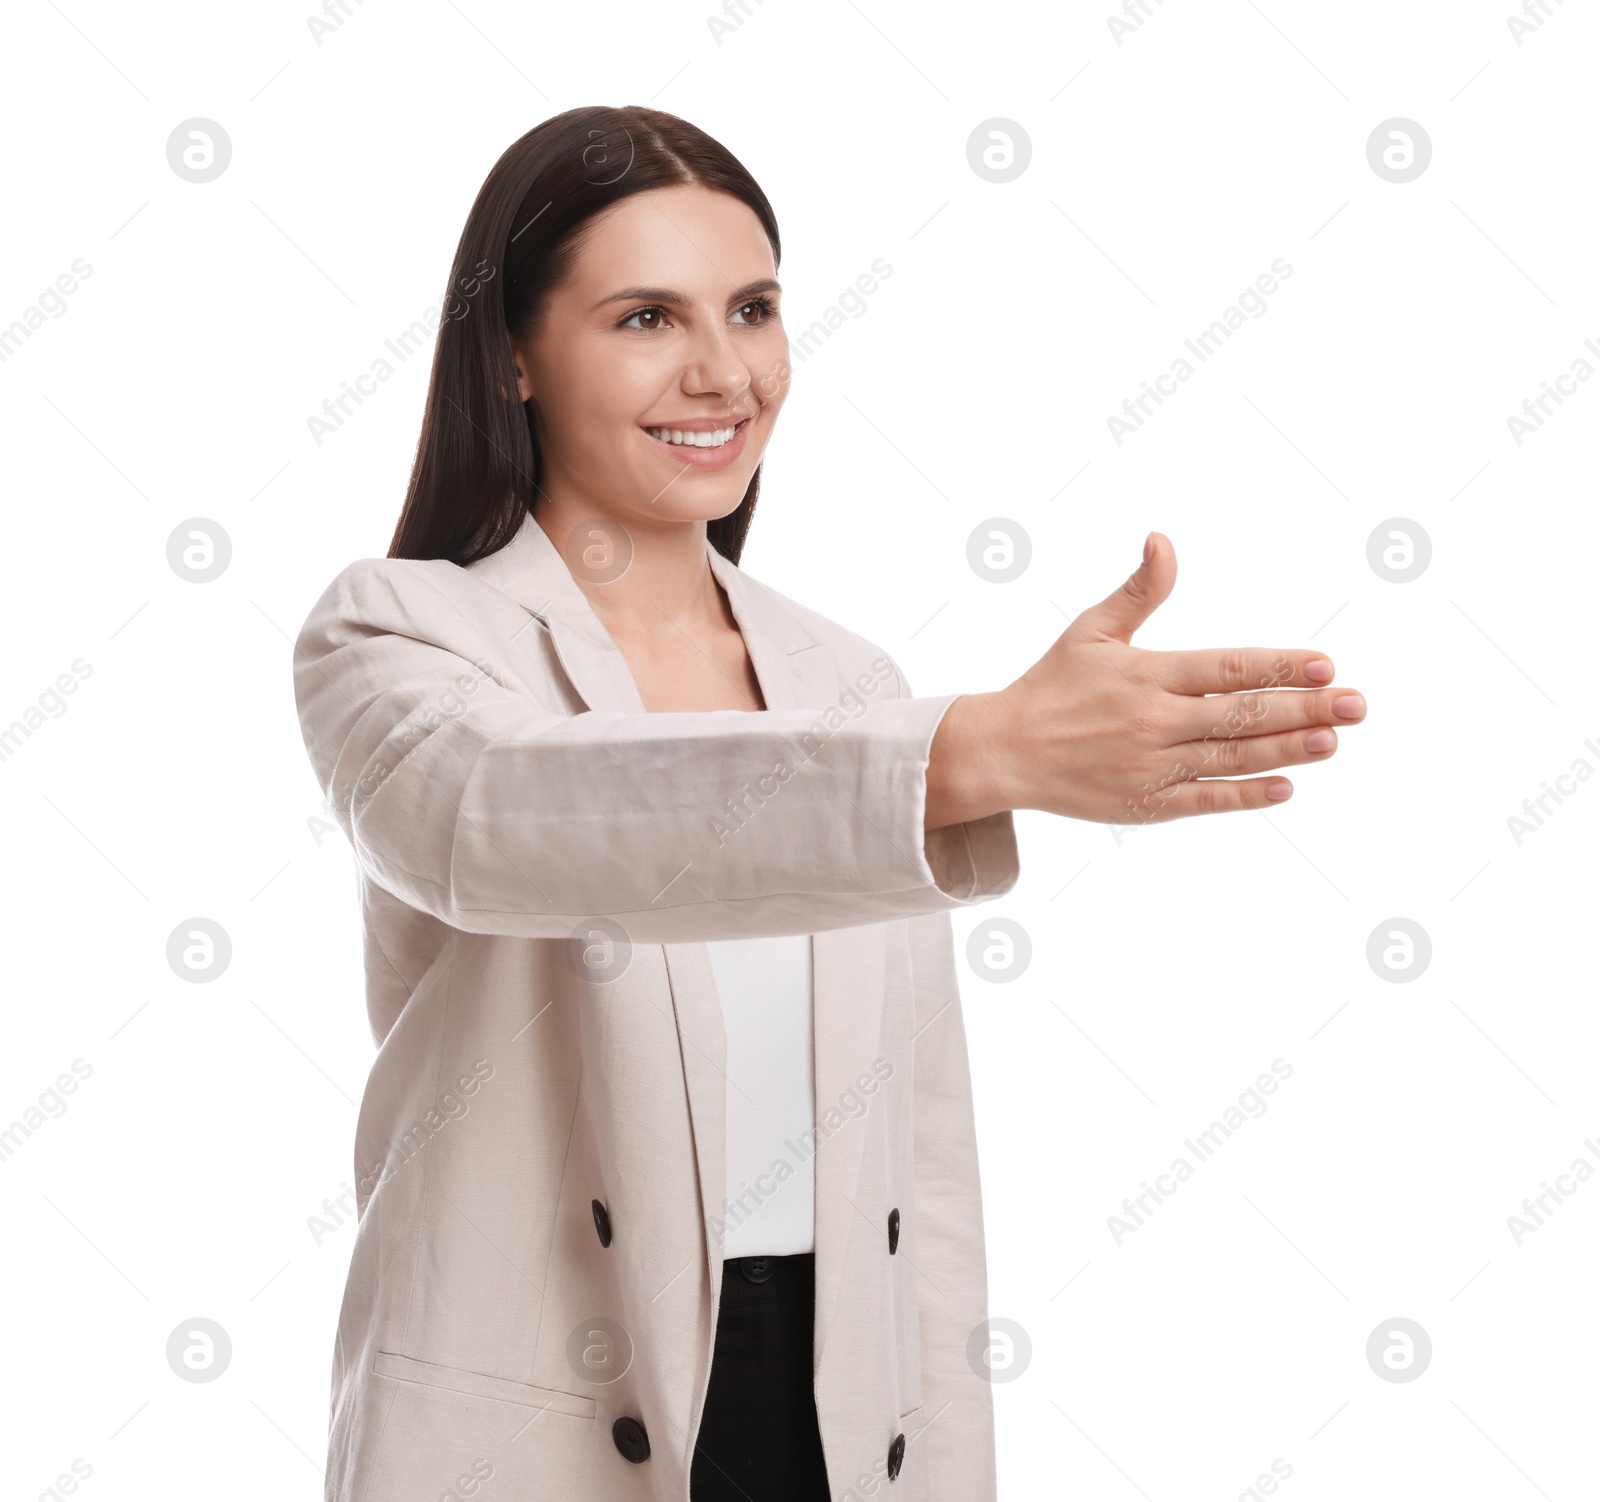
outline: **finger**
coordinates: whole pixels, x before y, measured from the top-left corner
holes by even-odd
[[[1169,595],[1176,579],[1176,560],[1170,544],[1163,534],[1152,532],[1150,536],[1150,557],[1120,586],[1103,600],[1081,612],[1068,629],[1068,640],[1080,640],[1086,637],[1113,638],[1128,644],[1133,634]]]
[[[1165,651],[1153,654],[1157,682],[1170,692],[1203,695],[1279,687],[1321,687],[1331,683],[1334,671],[1332,662],[1325,654],[1308,649],[1243,648]]]
[[[1293,785],[1281,776],[1250,779],[1201,778],[1178,782],[1131,801],[1123,822],[1133,824],[1169,822],[1181,818],[1279,806],[1286,798],[1267,796],[1270,788],[1287,789],[1292,796]]]
[[[1361,723],[1367,711],[1363,695],[1344,686],[1315,690],[1268,690],[1203,697],[1174,696],[1164,702],[1174,744],[1193,741],[1202,742],[1267,735],[1324,726],[1345,726]]]
[[[1337,733],[1327,725],[1308,730],[1301,729],[1269,735],[1240,736],[1205,742],[1193,742],[1173,748],[1174,763],[1189,768],[1194,778],[1223,777],[1265,772],[1280,767],[1326,761],[1338,749]]]

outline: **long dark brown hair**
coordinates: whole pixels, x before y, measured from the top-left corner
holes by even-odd
[[[680,117],[643,106],[587,106],[566,111],[543,122],[512,144],[492,167],[471,208],[455,254],[436,343],[417,451],[404,504],[388,554],[390,558],[447,559],[464,566],[508,544],[539,493],[542,464],[530,407],[520,400],[511,342],[535,331],[549,295],[570,270],[583,226],[599,212],[633,194],[664,186],[696,184],[736,196],[758,215],[778,264],[781,242],[772,206],[745,167],[720,143]],[[737,509],[707,523],[707,538],[733,563],[740,557],[760,487],[759,464]]]

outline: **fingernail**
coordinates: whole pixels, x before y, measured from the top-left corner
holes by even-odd
[[[1333,665],[1329,659],[1317,659],[1307,663],[1304,668],[1304,675],[1309,682],[1321,684],[1331,681],[1333,674]]]
[[[1365,700],[1360,694],[1345,694],[1334,698],[1332,705],[1333,711],[1338,717],[1346,719],[1358,719],[1365,713]]]
[[[1324,728],[1320,728],[1315,730],[1308,735],[1304,744],[1307,751],[1320,752],[1332,748],[1335,743],[1335,737],[1331,730]]]
[[[1143,564],[1148,565],[1153,557],[1154,547],[1153,539],[1154,535],[1153,531],[1148,534],[1143,547]]]
[[[1289,798],[1293,792],[1292,785],[1286,781],[1280,781],[1269,784],[1266,789],[1266,796],[1275,801],[1279,801]]]

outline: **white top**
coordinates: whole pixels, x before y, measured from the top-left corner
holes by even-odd
[[[813,976],[810,934],[707,942],[727,1036],[726,1165],[723,1257],[790,1254],[814,1251],[814,1179],[815,1125],[813,1055]]]

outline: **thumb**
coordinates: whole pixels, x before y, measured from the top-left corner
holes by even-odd
[[[1129,642],[1133,634],[1169,595],[1176,580],[1176,562],[1171,543],[1162,533],[1152,531],[1146,541],[1146,558],[1126,581],[1103,600],[1081,612],[1073,624],[1073,636],[1083,633]]]

